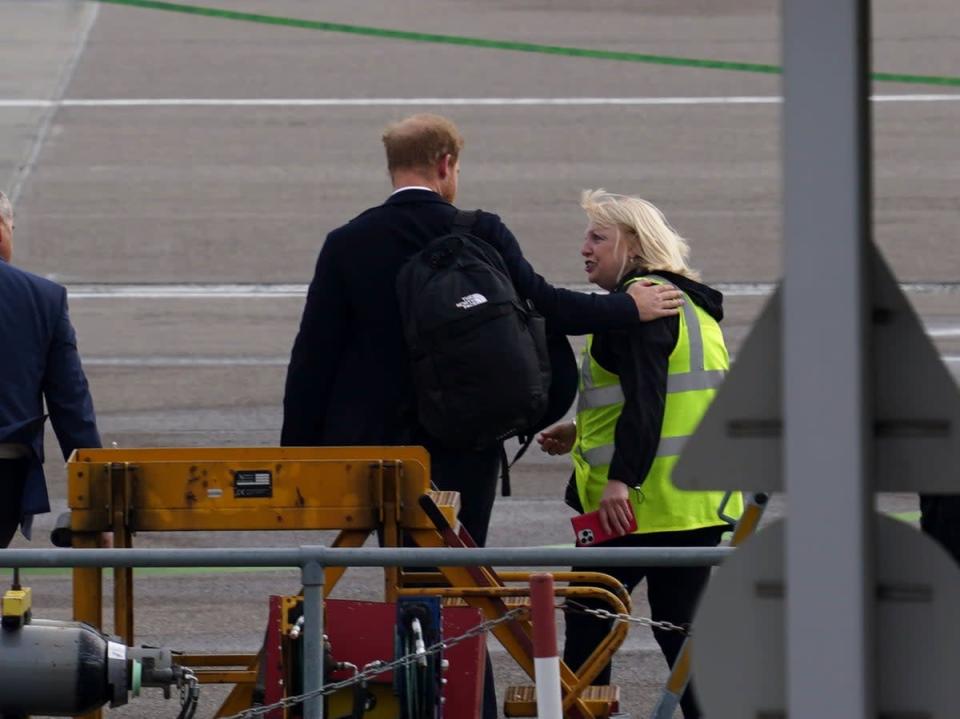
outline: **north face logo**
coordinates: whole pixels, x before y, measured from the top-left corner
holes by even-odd
[[[483,295],[478,293],[473,293],[462,298],[460,302],[456,303],[455,307],[462,309],[468,309],[485,303],[489,300]]]

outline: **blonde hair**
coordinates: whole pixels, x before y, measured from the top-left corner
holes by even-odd
[[[688,261],[690,251],[688,242],[672,228],[661,211],[653,204],[641,198],[610,193],[602,189],[582,191],[581,205],[591,221],[598,225],[618,227],[624,233],[634,268],[645,272],[668,271],[695,280],[700,280],[700,273],[689,266]]]
[[[387,127],[381,137],[386,151],[388,167],[391,176],[397,169],[419,169],[428,168],[438,162],[448,153],[456,162],[464,144],[463,138],[453,122],[442,116],[426,113],[421,113],[408,117]]]

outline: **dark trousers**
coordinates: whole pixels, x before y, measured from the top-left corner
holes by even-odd
[[[498,446],[489,450],[469,452],[433,448],[429,450],[431,455],[431,479],[436,488],[443,491],[456,491],[460,493],[461,505],[459,519],[478,546],[485,546],[489,524],[496,495],[500,464],[500,452]],[[492,662],[487,654],[485,670],[482,719],[496,719],[499,715],[498,711]]]
[[[439,490],[459,492],[461,501],[460,519],[478,546],[485,546],[489,524],[496,495],[500,464],[500,451],[498,446],[486,450],[467,452],[433,448],[430,452],[432,481]]]
[[[922,530],[940,543],[953,558],[956,562],[960,563],[960,495],[920,495],[921,518],[920,523]]]
[[[598,571],[616,577],[631,593],[641,580],[646,579],[652,619],[687,626],[692,620],[697,603],[710,575],[710,567],[574,567],[572,571]],[[562,660],[571,668],[577,671],[612,627],[612,621],[577,612],[572,608],[566,611],[566,638]],[[718,544],[725,527],[713,527],[699,530],[628,535],[606,542],[601,546],[652,547],[712,547]],[[654,635],[668,663],[672,667],[686,637],[678,632],[654,629]],[[701,715],[691,686],[680,700],[685,719],[698,719]],[[599,685],[609,685],[612,667],[609,662],[592,683]],[[610,609],[602,601],[578,601],[582,604],[595,608]]]
[[[0,548],[8,547],[18,529],[22,516],[22,498],[28,463],[25,459],[0,459],[0,486],[3,492],[3,496],[0,502]]]

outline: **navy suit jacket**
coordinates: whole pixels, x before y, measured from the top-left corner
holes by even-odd
[[[66,289],[60,285],[19,269],[0,259],[0,346],[4,355],[0,368],[0,443],[24,444],[33,449],[22,501],[22,515],[30,515],[50,511],[43,469],[43,445],[44,399],[65,460],[75,448],[101,447],[101,441],[97,430],[92,401],[77,349],[75,333],[68,315]]]
[[[357,444],[364,445],[429,444],[416,424],[414,390],[403,337],[395,284],[400,267],[432,239],[451,231],[456,208],[432,191],[412,189],[393,194],[383,205],[370,209],[329,234],[321,249],[289,365],[285,391],[282,445],[304,446]],[[599,295],[580,293],[553,287],[535,272],[523,256],[516,239],[496,214],[480,212],[472,232],[493,245],[502,255],[519,296],[532,301],[553,332],[575,335],[627,326],[640,321],[634,301],[626,295]]]

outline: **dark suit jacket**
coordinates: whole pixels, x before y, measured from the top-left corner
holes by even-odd
[[[431,240],[451,230],[456,208],[431,191],[410,189],[391,196],[383,205],[370,209],[329,234],[321,250],[290,361],[285,390],[282,444],[295,446],[430,443],[418,430],[413,412],[415,397],[405,349],[395,285],[400,267]],[[553,287],[537,274],[525,259],[514,236],[495,214],[480,213],[473,233],[492,244],[502,255],[520,297],[531,300],[555,333],[584,334],[639,323],[635,302],[626,295],[598,295],[579,293]]]
[[[66,291],[62,286],[19,269],[0,260],[0,346],[4,355],[0,367],[0,443],[25,444],[33,450],[23,495],[22,514],[27,515],[50,511],[43,470],[43,443],[44,399],[65,460],[75,448],[101,447],[101,441],[96,426],[93,405],[78,353],[74,331],[68,315]]]

